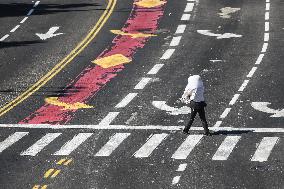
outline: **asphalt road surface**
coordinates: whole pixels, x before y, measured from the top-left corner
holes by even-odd
[[[63,189],[161,189],[176,188],[209,189],[213,188],[258,189],[284,189],[284,127],[284,101],[283,97],[284,83],[283,51],[284,47],[284,0],[252,0],[248,1],[216,0],[126,0],[122,1],[112,0],[59,0],[31,1],[1,0],[0,5],[0,169],[0,188]],[[206,113],[212,136],[205,136],[198,117],[188,135],[181,132],[188,121],[190,110],[187,104],[183,104],[179,100],[187,83],[188,76],[197,74],[201,76],[205,85]]]

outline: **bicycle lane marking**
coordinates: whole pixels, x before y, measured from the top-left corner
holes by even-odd
[[[130,63],[134,54],[139,48],[143,48],[148,40],[152,37],[158,28],[158,21],[163,15],[166,1],[162,0],[158,0],[154,1],[150,0],[134,0],[133,7],[131,13],[123,28],[120,30],[111,30],[112,33],[117,34],[113,41],[111,46],[103,51],[93,62],[93,64],[89,66],[78,75],[74,81],[69,84],[66,88],[68,92],[66,96],[57,98],[58,104],[53,104],[47,103],[19,123],[23,123],[37,124],[41,123],[58,124],[63,124],[71,120],[74,114],[81,106],[74,108],[68,108],[60,106],[60,104],[67,104],[71,106],[75,104],[82,104],[86,103],[112,79],[116,77],[118,73],[125,68],[124,64]],[[145,33],[141,33],[142,30]],[[89,107],[87,104],[85,107]]]
[[[96,36],[102,28],[111,15],[113,11],[116,4],[117,0],[109,0],[107,6],[105,10],[94,27],[91,30],[88,34],[71,52],[61,61],[56,65],[47,73],[39,80],[30,87],[24,92],[13,100],[8,103],[2,107],[0,109],[0,116],[2,116],[15,107],[21,103],[37,91],[62,70],[66,66],[78,55],[84,50],[87,46]]]

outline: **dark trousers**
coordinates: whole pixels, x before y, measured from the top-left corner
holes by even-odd
[[[197,113],[198,113],[200,118],[202,122],[202,123],[205,133],[209,133],[208,125],[206,119],[205,115],[205,111],[204,107],[201,107],[197,109],[191,108],[191,110],[190,119],[187,125],[184,129],[185,132],[188,132],[194,120]]]

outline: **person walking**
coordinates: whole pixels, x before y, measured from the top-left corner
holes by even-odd
[[[188,123],[183,130],[183,133],[188,134],[189,134],[189,130],[192,125],[193,122],[197,113],[198,113],[202,123],[204,130],[206,136],[211,135],[211,134],[208,128],[208,124],[206,120],[205,111],[205,107],[208,105],[205,103],[204,96],[204,86],[200,76],[198,75],[193,75],[188,78],[188,83],[181,98],[181,101],[189,105],[191,109],[191,111],[190,118]]]

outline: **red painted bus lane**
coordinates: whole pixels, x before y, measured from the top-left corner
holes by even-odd
[[[46,123],[53,124],[64,124],[71,120],[77,110],[83,108],[94,108],[87,104],[89,100],[93,98],[96,94],[101,89],[110,81],[117,76],[117,74],[125,68],[124,64],[131,63],[133,56],[138,49],[144,47],[149,38],[153,36],[158,27],[158,21],[163,14],[166,1],[154,0],[141,0],[139,1],[135,1],[130,16],[124,26],[121,30],[112,30],[111,32],[118,35],[114,39],[111,46],[103,51],[93,62],[92,65],[89,66],[77,76],[75,80],[66,87],[67,91],[67,95],[60,97],[50,97],[45,100],[45,104],[29,116],[19,123],[40,124]]]

